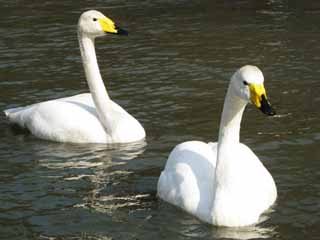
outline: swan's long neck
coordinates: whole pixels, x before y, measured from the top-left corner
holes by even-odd
[[[220,124],[219,133],[217,157],[217,166],[216,171],[218,171],[225,167],[228,162],[229,158],[228,157],[233,147],[240,142],[240,126],[242,117],[245,107],[247,103],[243,100],[236,96],[233,92],[232,86],[230,84],[225,100],[222,115]],[[216,172],[216,175],[219,176],[218,172]]]
[[[238,97],[234,94],[233,93],[231,86],[229,86],[225,100],[221,119],[220,123],[218,144],[220,145],[228,143],[228,144],[239,143],[240,139],[240,126],[242,117],[246,104],[246,102]]]
[[[110,99],[99,71],[99,67],[97,61],[94,44],[94,39],[86,36],[80,32],[78,32],[78,36],[83,65],[87,81],[93,100],[95,104],[97,113],[100,121],[106,130],[109,134],[111,130],[110,121],[108,121],[108,114],[107,112],[111,103]]]

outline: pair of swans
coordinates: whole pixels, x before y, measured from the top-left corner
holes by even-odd
[[[222,115],[218,142],[212,143],[207,143],[196,141],[185,142],[176,146],[171,153],[158,181],[158,196],[162,199],[179,207],[202,220],[215,225],[235,227],[250,225],[258,222],[260,215],[276,201],[277,191],[273,178],[254,153],[246,146],[239,141],[240,122],[246,105],[250,102],[262,110],[265,114],[274,115],[263,86],[264,78],[262,72],[255,66],[243,66],[232,76],[226,96]],[[145,131],[138,121],[117,104],[110,99],[102,80],[96,58],[94,46],[94,39],[107,33],[126,35],[126,31],[117,27],[112,20],[97,11],[91,10],[81,14],[78,25],[78,35],[82,60],[90,93],[43,102],[24,107],[13,108],[5,110],[5,114],[10,121],[30,130],[32,134],[40,138],[54,141],[82,143],[88,142],[103,143],[125,143],[137,141],[145,138]]]

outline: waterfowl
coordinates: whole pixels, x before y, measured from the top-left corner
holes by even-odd
[[[224,103],[219,132],[218,142],[206,143],[199,141],[189,141],[177,145],[170,154],[164,169],[161,174],[158,182],[157,193],[160,198],[176,206],[206,222],[217,226],[238,227],[252,225],[258,222],[260,215],[274,203],[277,197],[277,191],[275,183],[271,175],[251,149],[240,141],[240,125],[243,113],[247,104],[251,102],[264,113],[268,115],[274,115],[275,113],[267,98],[263,74],[257,67],[247,65],[236,71],[231,78]]]
[[[49,140],[60,142],[85,143],[125,143],[138,141],[145,138],[145,130],[139,122],[119,105],[110,99],[100,73],[97,61],[94,44],[95,38],[110,34],[127,35],[126,31],[120,28],[109,18],[94,10],[90,10],[83,13],[80,17],[78,23],[78,37],[83,65],[86,78],[90,92],[69,97],[42,102],[27,106],[8,109],[4,112],[9,121],[29,130],[34,135],[39,138]]]

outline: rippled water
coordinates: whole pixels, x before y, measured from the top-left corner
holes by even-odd
[[[318,239],[320,234],[320,162],[319,92],[320,34],[320,4],[315,1],[256,1],[252,0],[234,1],[174,1],[169,0],[153,1],[121,0],[76,2],[72,1],[48,1],[38,4],[16,0],[1,4],[0,53],[0,108],[20,106],[55,98],[86,92],[87,88],[80,59],[76,34],[77,19],[82,11],[93,8],[102,11],[130,32],[129,38],[112,36],[97,40],[97,50],[101,71],[112,97],[139,120],[147,130],[147,141],[136,145],[78,145],[47,142],[15,129],[1,115],[0,152],[0,239],[213,239],[226,238],[243,239],[258,238],[281,239]],[[245,64],[258,65],[264,72],[269,96],[278,112],[277,117],[267,118],[251,106],[247,108],[242,125],[242,141],[252,148],[271,172],[277,184],[279,197],[272,211],[265,214],[266,221],[253,227],[236,229],[212,227],[156,198],[156,184],[169,152],[178,143],[191,139],[207,141],[216,140],[223,101],[229,78],[235,69]]]

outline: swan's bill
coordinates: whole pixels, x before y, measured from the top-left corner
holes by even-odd
[[[261,103],[261,107],[259,108],[263,113],[268,115],[270,116],[274,116],[276,113],[274,109],[272,107],[270,103],[265,96],[266,95],[262,95]]]
[[[121,35],[128,36],[128,31],[124,30],[125,29],[119,28],[117,25],[116,27],[117,33],[115,34]]]
[[[122,29],[115,25],[115,23],[110,19],[106,17],[104,18],[99,18],[98,21],[102,29],[105,33],[109,33],[121,35],[128,35],[128,32],[126,30]]]
[[[266,91],[263,84],[249,84],[250,94],[251,100],[254,105],[258,108],[265,114],[272,116],[276,114],[272,107],[270,103],[267,99]]]

